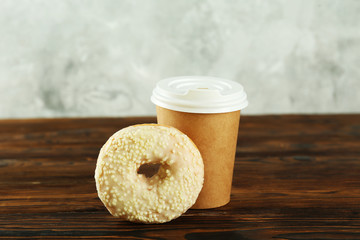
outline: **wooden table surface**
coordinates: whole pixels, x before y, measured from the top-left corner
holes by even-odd
[[[179,218],[165,224],[149,225],[131,223],[111,216],[97,197],[94,179],[94,170],[99,149],[114,132],[124,127],[138,123],[156,122],[154,117],[134,118],[120,118],[5,120],[0,120],[0,238],[8,239],[13,238],[19,239],[24,237],[49,239],[73,238],[173,239],[286,239],[290,240],[311,239],[360,239],[360,115],[280,115],[278,116],[243,116],[241,120],[234,174],[232,197],[230,204],[220,208],[208,210],[190,210]]]

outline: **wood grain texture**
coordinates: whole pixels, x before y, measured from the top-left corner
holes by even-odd
[[[207,210],[190,210],[179,218],[165,224],[152,225],[134,224],[111,216],[97,197],[94,179],[94,173],[97,155],[100,148],[115,131],[132,124],[155,122],[155,118],[108,118],[0,120],[0,238],[9,239],[31,238],[36,239],[90,238],[157,239],[263,239],[295,240],[310,239],[360,239],[360,115],[286,115],[284,116],[244,116],[241,120],[234,174],[233,188],[230,204],[220,208]]]

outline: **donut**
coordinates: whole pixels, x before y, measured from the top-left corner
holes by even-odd
[[[140,124],[124,128],[112,135],[102,147],[97,160],[95,172],[96,187],[99,198],[111,214],[116,217],[121,217],[131,222],[152,223],[162,223],[170,221],[180,216],[194,204],[202,188],[204,179],[204,167],[202,158],[199,151],[190,138],[175,128],[156,124]]]

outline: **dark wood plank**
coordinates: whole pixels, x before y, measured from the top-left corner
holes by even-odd
[[[152,225],[136,224],[112,217],[97,198],[94,179],[94,172],[98,151],[107,138],[117,130],[132,124],[155,122],[155,118],[37,119],[0,121],[0,238],[8,239],[35,238],[53,239],[72,238],[81,238],[166,239],[340,239],[360,239],[360,115],[288,115],[286,116],[243,116],[241,120],[234,174],[232,199],[229,204],[221,208],[206,210],[190,210],[179,218],[165,224]]]

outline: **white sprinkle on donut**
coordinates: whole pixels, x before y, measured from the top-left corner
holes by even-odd
[[[189,209],[195,202],[203,185],[204,177],[204,168],[202,159],[199,151],[191,140],[176,128],[154,124],[143,124],[127,127],[117,132],[109,138],[105,145],[101,148],[97,162],[95,173],[96,186],[99,197],[111,214],[117,217],[122,217],[132,222],[155,223],[167,222],[178,217]]]

